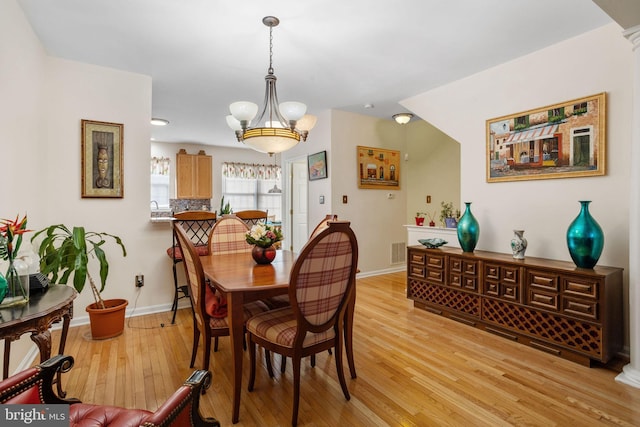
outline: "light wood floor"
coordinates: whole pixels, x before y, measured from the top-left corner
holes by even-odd
[[[614,381],[617,372],[602,368],[588,368],[500,338],[484,332],[414,308],[406,298],[404,273],[396,273],[358,280],[354,340],[358,379],[347,378],[352,400],[345,401],[336,378],[333,355],[319,354],[315,369],[303,362],[299,426],[501,426],[505,425],[558,426],[640,426],[640,390]],[[170,325],[170,313],[131,318],[122,336],[104,341],[90,341],[88,326],[71,328],[65,350],[77,359],[74,368],[64,376],[63,383],[70,397],[79,397],[82,401],[154,410],[188,377],[192,332],[191,310],[179,310],[177,325]],[[245,353],[245,368],[239,426],[290,426],[292,394],[290,363],[285,374],[270,381],[264,367],[258,370],[255,391],[246,391],[248,357]],[[221,338],[219,351],[212,356],[213,385],[202,398],[202,414],[216,417],[224,426],[231,425],[230,378],[230,358],[228,338]],[[196,367],[203,362],[200,351]],[[59,335],[54,333],[54,349]]]

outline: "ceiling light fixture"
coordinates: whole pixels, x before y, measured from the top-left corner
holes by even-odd
[[[164,126],[170,123],[169,122],[169,121],[164,119],[158,118],[152,118],[151,120],[151,124],[157,126]]]
[[[408,113],[399,113],[392,116],[392,117],[397,123],[402,125],[407,123],[412,119],[413,115],[414,114]]]
[[[306,140],[308,133],[316,123],[316,116],[306,114],[306,105],[300,102],[283,102],[279,104],[276,89],[276,77],[272,66],[273,46],[272,28],[279,24],[279,18],[268,16],[261,21],[269,28],[269,64],[268,73],[265,77],[266,85],[264,104],[258,115],[258,105],[251,102],[242,101],[232,103],[229,107],[231,115],[226,116],[227,124],[235,131],[237,139],[257,151],[271,155],[285,151]]]

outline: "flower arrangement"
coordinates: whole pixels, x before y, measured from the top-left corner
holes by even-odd
[[[263,248],[267,248],[284,239],[280,229],[266,224],[258,223],[260,224],[253,225],[250,231],[246,235],[246,239],[247,243],[258,246]]]
[[[22,242],[23,234],[33,230],[26,229],[27,221],[27,215],[25,214],[21,221],[17,215],[15,220],[4,219],[0,220],[0,258],[7,260],[11,263],[15,260],[15,257],[20,248]]]
[[[23,234],[30,231],[26,228],[27,222],[27,215],[25,214],[21,221],[17,215],[15,220],[4,219],[0,220],[0,258],[10,261],[6,274],[6,280],[3,279],[0,284],[0,303],[5,307],[22,304],[28,302],[28,286],[26,289],[21,282],[14,262],[22,242]]]

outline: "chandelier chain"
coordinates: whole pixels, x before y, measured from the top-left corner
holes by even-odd
[[[270,34],[269,53],[270,51],[269,58],[269,67],[268,72],[269,74],[273,74],[272,57],[273,59],[273,28],[271,25],[269,28]]]

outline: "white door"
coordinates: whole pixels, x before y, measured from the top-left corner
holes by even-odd
[[[291,208],[289,212],[290,217],[291,243],[290,249],[297,254],[308,240],[308,210],[307,193],[308,189],[307,168],[307,160],[304,158],[295,160],[290,163],[290,182]]]

